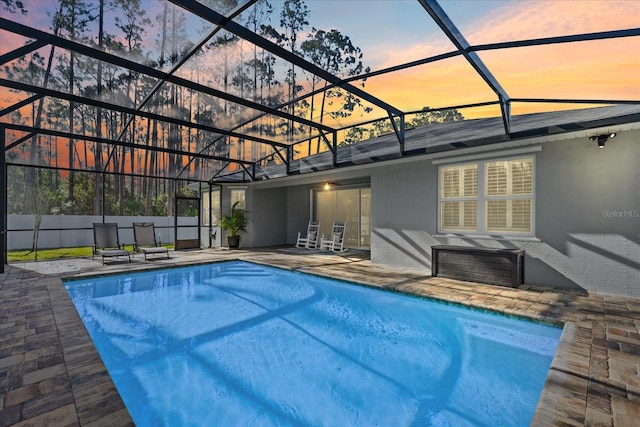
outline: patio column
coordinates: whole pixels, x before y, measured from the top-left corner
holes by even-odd
[[[4,273],[7,259],[6,255],[7,243],[6,239],[7,219],[6,201],[7,201],[6,191],[7,185],[6,164],[6,160],[5,156],[6,152],[5,146],[6,138],[6,129],[2,126],[0,126],[0,187],[3,191],[3,195],[0,199],[0,217],[2,221],[0,229],[0,273]]]

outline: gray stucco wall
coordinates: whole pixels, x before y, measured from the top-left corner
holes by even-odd
[[[248,234],[252,240],[245,246],[259,247],[281,245],[286,242],[287,212],[287,192],[286,188],[274,188],[272,189],[254,189],[252,192],[252,205],[250,215],[252,232]]]
[[[299,232],[306,233],[307,226],[310,219],[310,208],[311,186],[307,185],[296,186],[288,187],[287,196],[287,216],[289,220],[287,226],[286,244],[295,244]]]
[[[371,219],[372,223],[371,238],[371,260],[376,263],[395,265],[421,269],[430,269],[431,264],[430,247],[438,242],[431,236],[436,232],[437,190],[437,168],[426,161],[418,161],[391,166],[376,168],[371,176]]]
[[[437,236],[437,166],[427,160],[377,168],[372,173],[372,242],[371,257],[373,262],[422,269],[431,269],[431,246],[435,244],[447,244],[492,247],[520,247],[526,249],[525,272],[525,283],[572,288],[640,297],[640,136],[640,131],[626,131],[609,141],[604,149],[598,149],[595,143],[583,138],[544,143],[541,151],[536,153],[535,239],[507,240],[441,237]]]

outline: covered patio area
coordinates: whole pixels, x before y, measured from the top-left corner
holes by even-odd
[[[129,425],[133,423],[63,285],[62,278],[189,265],[238,259],[323,276],[414,295],[564,326],[564,331],[532,423],[536,426],[565,425],[632,425],[640,416],[640,376],[638,366],[640,350],[640,299],[523,285],[516,289],[430,277],[423,271],[393,268],[371,263],[367,252],[347,252],[341,255],[328,255],[303,251],[297,253],[285,247],[256,250],[201,250],[177,252],[170,258],[145,262],[141,256],[135,256],[133,264],[113,262],[103,266],[101,262],[82,258],[10,265],[0,277],[0,300],[4,301],[0,321],[0,388],[3,397],[0,401],[0,427],[12,425],[81,425],[86,426]]]

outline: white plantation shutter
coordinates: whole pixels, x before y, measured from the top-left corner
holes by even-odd
[[[507,162],[496,162],[487,164],[487,190],[486,194],[489,196],[505,195],[507,192]]]
[[[439,211],[440,215],[439,230],[456,232],[516,234],[533,234],[533,157],[495,161],[481,161],[461,165],[440,167],[440,177]]]
[[[531,227],[532,205],[531,200],[522,199],[524,200],[512,200],[511,203],[511,217],[512,222],[511,227],[513,231],[531,232]]]
[[[464,179],[463,195],[469,197],[477,197],[478,193],[478,171],[477,167],[473,168],[467,168],[463,169]]]
[[[516,161],[510,162],[511,172],[512,194],[517,195],[515,194],[531,195],[533,188],[533,163],[531,159],[528,161]]]
[[[464,229],[469,230],[473,230],[477,229],[477,224],[478,214],[477,210],[478,202],[476,201],[467,201],[463,203],[463,215],[464,213],[462,224]]]
[[[472,231],[477,231],[478,166],[474,164],[471,165],[445,167],[441,168],[440,180],[441,184],[440,199],[440,225],[441,229]]]
[[[487,229],[493,231],[504,229],[507,227],[507,216],[508,212],[507,205],[507,201],[503,200],[488,200],[487,203]]]
[[[533,158],[511,160],[486,163],[486,184],[487,190],[486,199],[486,231],[491,232],[503,232],[532,233]]]
[[[443,173],[443,192],[442,196],[448,198],[455,197],[459,197],[460,187],[460,171],[456,169],[451,170],[445,170]]]
[[[443,227],[455,229],[456,228],[460,228],[460,202],[442,202],[442,219]]]

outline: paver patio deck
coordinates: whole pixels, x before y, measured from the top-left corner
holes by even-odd
[[[640,426],[640,300],[616,296],[524,286],[514,289],[431,277],[428,272],[394,268],[373,264],[361,253],[346,253],[342,255],[323,255],[302,251],[272,249],[248,251],[203,250],[171,253],[172,259],[159,259],[146,262],[139,256],[131,263],[114,262],[104,266],[98,261],[79,259],[8,265],[0,276],[0,426],[125,426],[133,423],[75,309],[62,283],[62,277],[90,275],[238,259],[347,280],[394,291],[408,293],[473,307],[564,325],[561,341],[546,381],[532,424],[536,426]]]

